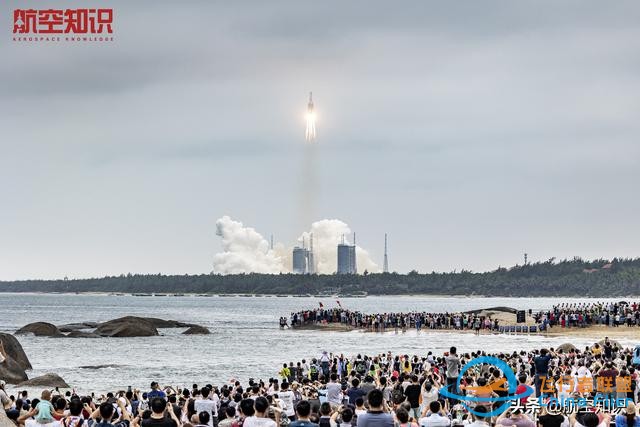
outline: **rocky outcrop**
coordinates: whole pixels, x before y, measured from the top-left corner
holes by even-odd
[[[0,363],[0,379],[12,384],[16,384],[28,379],[27,375],[25,371],[31,369],[32,367],[22,347],[17,339],[13,335],[2,333],[0,333],[0,340],[7,355],[6,360],[2,363]]]
[[[24,334],[28,334],[30,333],[36,336],[41,336],[58,337],[63,335],[59,329],[54,325],[50,323],[44,322],[36,322],[28,324],[21,328],[16,331],[16,335]]]
[[[110,320],[99,325],[94,332],[99,335],[105,337],[138,337],[155,336],[160,335],[152,322],[145,318],[133,316],[127,316],[121,318]]]
[[[59,375],[52,373],[47,373],[47,374],[27,380],[17,385],[20,387],[33,387],[70,388],[70,387]]]
[[[78,338],[121,337],[142,337],[159,335],[158,329],[169,328],[196,328],[187,334],[206,334],[210,333],[208,329],[198,325],[171,320],[133,316],[127,316],[101,323],[89,322],[74,323],[57,326],[44,322],[38,322],[29,324],[18,330],[15,334],[24,334],[31,333],[37,336],[42,336]]]
[[[569,352],[577,350],[576,346],[570,343],[566,343],[559,345],[556,349],[557,351],[562,350],[563,353],[569,353]]]
[[[189,335],[206,335],[210,334],[210,330],[207,328],[203,326],[196,325],[189,328],[182,333],[182,334]]]
[[[478,314],[484,311],[485,312],[503,312],[507,313],[516,314],[517,313],[517,309],[510,307],[500,306],[496,306],[498,307],[494,307],[479,309],[466,311],[465,313],[472,314]]]

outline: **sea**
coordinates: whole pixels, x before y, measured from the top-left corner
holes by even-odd
[[[594,339],[580,338],[546,337],[542,335],[476,335],[467,333],[418,331],[376,333],[357,331],[343,332],[320,330],[280,330],[278,319],[295,311],[317,307],[321,302],[326,307],[336,307],[336,297],[220,296],[143,296],[96,294],[23,294],[0,293],[0,331],[11,333],[28,323],[42,321],[58,325],[86,321],[104,321],[127,315],[164,318],[199,324],[211,329],[211,335],[182,335],[183,329],[160,329],[160,336],[133,338],[102,338],[96,339],[39,337],[22,335],[18,338],[34,368],[28,373],[30,378],[50,372],[59,374],[72,387],[83,393],[121,390],[129,387],[147,389],[151,381],[156,380],[165,385],[184,386],[207,383],[220,385],[232,380],[265,379],[276,377],[282,363],[317,357],[325,350],[350,356],[358,354],[375,354],[389,351],[393,353],[426,355],[429,350],[440,354],[454,344],[462,352],[479,350],[496,351],[515,351],[558,345],[568,341],[579,347],[592,344]],[[500,306],[536,311],[550,309],[554,304],[595,301],[585,298],[499,298],[431,296],[368,296],[363,298],[339,298],[343,307],[369,313],[416,310],[437,312],[469,310]],[[635,345],[635,342],[620,340],[623,345]]]

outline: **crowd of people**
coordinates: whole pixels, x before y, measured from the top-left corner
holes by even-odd
[[[161,387],[154,381],[147,392],[135,389],[119,390],[103,395],[77,393],[73,390],[62,392],[46,389],[35,398],[25,391],[9,396],[0,382],[0,427],[179,427],[429,427],[467,425],[475,427],[492,425],[525,427],[546,426],[605,427],[611,423],[621,427],[640,425],[635,405],[638,401],[638,375],[633,350],[620,348],[615,342],[607,340],[581,350],[568,345],[561,348],[491,354],[481,351],[459,353],[455,347],[440,355],[430,351],[420,355],[381,354],[348,356],[324,352],[313,358],[283,364],[276,377],[266,381],[250,379],[246,384],[236,381],[218,386],[193,384],[190,388]],[[596,404],[568,413],[556,410],[547,410],[533,397],[526,398],[528,392],[546,402],[550,399],[593,398],[601,393],[608,397],[622,398],[622,407],[605,406],[598,413]],[[465,370],[464,365],[480,356],[492,356],[506,365],[479,364]],[[516,399],[509,410],[489,416],[506,399]],[[442,396],[443,387],[458,397]],[[607,390],[599,390],[602,384],[610,386]]]
[[[622,301],[618,302],[600,302],[578,303],[566,303],[554,305],[551,310],[537,312],[534,316],[538,323],[547,323],[550,327],[557,326],[564,328],[577,327],[585,327],[593,325],[600,325],[613,327],[628,326],[640,326],[640,304],[637,302],[631,302]]]
[[[319,324],[340,324],[348,327],[380,332],[389,330],[426,329],[472,330],[478,333],[483,331],[494,332],[500,331],[500,323],[498,319],[472,312],[459,312],[455,313],[445,312],[409,312],[368,314],[340,307],[328,308],[321,307],[291,313],[289,318],[280,317],[280,328]],[[556,327],[568,328],[598,325],[613,327],[627,326],[640,326],[640,302],[612,302],[566,303],[555,305],[550,309],[534,312],[530,309],[525,312],[534,320],[540,330]]]
[[[499,326],[499,321],[490,317],[472,313],[442,313],[420,312],[366,314],[359,311],[354,311],[340,307],[330,308],[318,307],[320,308],[291,313],[288,323],[286,318],[280,318],[280,326],[285,327],[289,325],[293,327],[321,323],[334,323],[354,328],[365,329],[378,332],[382,332],[386,330],[415,328],[416,330],[429,329],[474,330],[478,333],[483,330],[497,330]]]

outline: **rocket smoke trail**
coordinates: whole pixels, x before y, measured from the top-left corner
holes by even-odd
[[[297,229],[304,229],[317,218],[316,201],[320,194],[317,176],[317,144],[304,144],[303,151],[302,170],[300,176],[298,193],[298,220],[295,225]]]
[[[300,187],[298,201],[299,205],[298,210],[298,220],[295,225],[299,229],[304,229],[316,219],[315,201],[319,196],[317,177],[317,144],[315,143],[316,133],[316,115],[312,97],[312,92],[310,92],[306,116],[306,125],[305,138],[306,142],[302,148],[304,150],[303,154],[302,169],[299,182]]]

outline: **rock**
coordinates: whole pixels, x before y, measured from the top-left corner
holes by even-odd
[[[562,350],[563,353],[569,353],[569,352],[577,350],[577,349],[575,346],[575,345],[569,343],[565,343],[560,345],[556,348],[557,351]]]
[[[210,330],[207,328],[203,326],[196,325],[189,328],[182,333],[182,334],[189,335],[206,335],[210,334]]]
[[[5,351],[9,357],[9,358],[14,360],[22,369],[27,370],[32,369],[32,366],[27,356],[17,338],[13,335],[4,333],[0,333],[0,340],[2,343]]]
[[[88,332],[76,330],[69,332],[66,336],[66,337],[71,338],[101,338],[101,335],[92,332]]]
[[[17,339],[13,335],[2,333],[0,333],[0,342],[2,342],[4,349],[7,355],[5,362],[0,364],[0,379],[12,384],[16,384],[29,379],[25,371],[32,368],[32,367],[22,347]]]
[[[514,308],[502,306],[496,306],[498,307],[493,307],[481,309],[479,309],[467,311],[464,313],[473,314],[477,314],[484,311],[489,312],[504,312],[514,314],[518,311]]]
[[[47,374],[37,377],[31,379],[18,384],[19,387],[33,387],[70,388],[70,387],[59,375],[52,373],[47,373]]]
[[[153,323],[144,318],[132,316],[127,316],[121,318],[110,320],[99,325],[94,332],[99,335],[105,337],[134,337],[155,336],[159,335],[157,330]]]
[[[91,365],[79,366],[80,369],[89,369],[93,370],[109,368],[121,368],[125,365],[111,364],[104,364],[100,365]]]
[[[98,322],[83,322],[81,323],[74,323],[62,325],[59,325],[58,328],[61,332],[70,332],[88,329],[94,329],[98,326]]]
[[[16,335],[32,333],[36,336],[48,336],[53,337],[58,336],[62,336],[61,331],[54,325],[50,323],[44,322],[36,322],[28,324],[16,331]]]
[[[145,317],[144,319],[150,322],[154,327],[159,328],[178,328],[198,326],[198,325],[171,320],[167,320],[156,318],[149,318]]]

